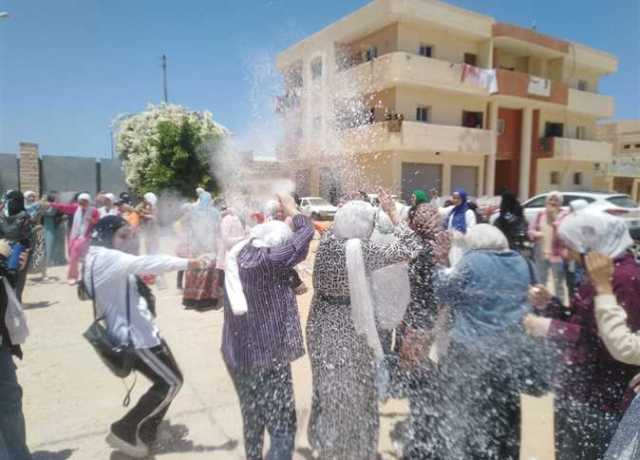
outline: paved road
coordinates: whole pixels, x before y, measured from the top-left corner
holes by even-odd
[[[32,334],[25,348],[25,361],[19,364],[19,378],[23,386],[29,442],[37,460],[95,459],[125,460],[125,456],[111,451],[104,441],[110,423],[119,418],[125,411],[121,404],[125,391],[123,384],[106,370],[81,335],[92,319],[91,303],[78,301],[74,289],[64,283],[64,268],[50,269],[50,274],[59,279],[46,282],[30,279],[25,294],[25,305]],[[161,428],[161,446],[154,456],[159,460],[184,459],[243,459],[242,428],[238,401],[219,352],[222,326],[222,313],[216,310],[203,313],[182,310],[180,293],[174,287],[175,275],[166,276],[168,288],[156,292],[158,299],[158,321],[163,334],[172,348],[185,376],[185,385],[169,411],[168,420]],[[551,437],[550,400],[527,400],[523,459],[552,459]],[[306,438],[306,429],[311,398],[311,379],[309,361],[305,356],[294,364],[294,383],[296,395],[299,431],[295,459],[311,458]],[[382,406],[380,452],[384,459],[398,458],[388,434],[395,425],[406,417],[407,407],[403,401],[391,401]],[[301,316],[306,320],[310,298],[309,294],[300,298]],[[141,376],[132,397],[137,399],[148,384]]]

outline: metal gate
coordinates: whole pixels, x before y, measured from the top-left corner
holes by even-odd
[[[477,197],[479,189],[478,178],[478,167],[466,166],[452,166],[451,171],[451,188],[452,192],[459,188],[461,188],[465,190],[469,196]]]
[[[422,189],[426,191],[436,187],[441,193],[442,187],[442,164],[412,163],[402,163],[402,197],[405,201],[409,202],[413,191],[417,189]]]

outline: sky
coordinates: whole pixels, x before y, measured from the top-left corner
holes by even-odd
[[[0,0],[0,10],[9,12],[9,18],[0,20],[0,153],[17,152],[19,142],[39,143],[41,153],[106,157],[111,155],[110,124],[116,115],[141,111],[150,103],[160,103],[162,96],[161,55],[167,54],[169,101],[196,110],[210,110],[217,121],[228,127],[242,146],[268,154],[274,143],[273,97],[279,93],[279,78],[273,61],[278,52],[366,4],[366,0]],[[640,0],[448,0],[452,4],[492,16],[498,20],[528,27],[535,24],[539,32],[574,41],[612,53],[620,59],[619,72],[601,80],[600,92],[614,96],[616,103],[615,119],[640,118]]]

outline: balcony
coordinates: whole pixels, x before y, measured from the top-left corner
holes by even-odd
[[[610,96],[605,96],[600,94],[577,90],[573,89],[569,89],[568,94],[568,109],[573,112],[581,113],[592,116],[602,118],[612,117],[614,113],[614,99]]]
[[[555,159],[574,161],[581,161],[597,163],[609,163],[612,159],[612,153],[613,147],[610,143],[595,141],[555,137],[545,139],[545,150],[550,151]]]
[[[544,91],[539,91],[540,88],[531,85],[531,75],[524,73],[502,69],[497,69],[496,74],[498,82],[498,94],[535,99],[558,104],[567,105],[568,97],[568,88],[565,84],[555,81],[547,80],[549,87],[547,91],[548,95],[545,95]]]
[[[392,120],[394,121],[381,122],[341,131],[338,136],[341,149],[348,152],[420,151],[453,152],[482,155],[489,155],[491,147],[491,131],[457,126],[439,125],[426,123]]]
[[[371,61],[354,66],[337,74],[335,83],[335,90],[353,94],[378,91],[399,84],[427,87],[474,95],[489,96],[488,89],[461,80],[462,65],[446,61],[403,52],[393,52],[379,57]]]

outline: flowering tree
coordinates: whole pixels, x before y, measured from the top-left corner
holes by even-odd
[[[224,127],[214,121],[210,112],[198,112],[190,111],[179,105],[162,104],[157,106],[149,105],[146,110],[138,114],[118,117],[114,122],[117,135],[117,148],[124,167],[127,184],[140,194],[150,191],[159,192],[170,190],[176,191],[186,196],[192,195],[196,186],[201,186],[215,188],[210,172],[209,165],[211,157],[221,145],[228,133]]]

